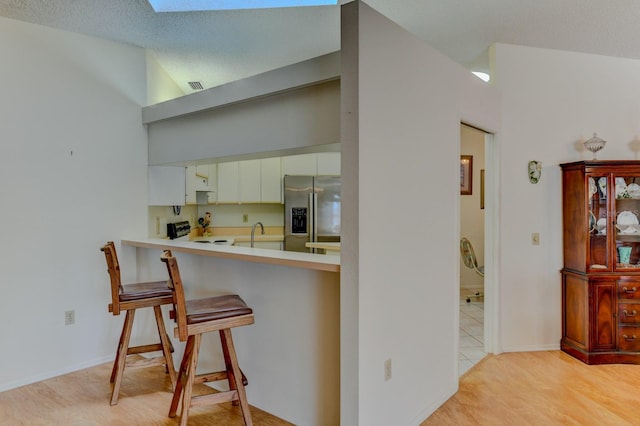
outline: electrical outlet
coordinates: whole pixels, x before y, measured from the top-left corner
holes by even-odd
[[[389,357],[389,359],[385,360],[384,365],[384,380],[387,381],[391,379],[392,377],[392,361]]]
[[[160,235],[160,218],[158,215],[156,218],[156,235]]]
[[[538,233],[532,233],[531,236],[531,244],[535,246],[540,245],[540,234]]]
[[[67,310],[69,311],[65,311],[65,325],[73,325],[75,322],[75,311],[73,310]]]
[[[248,223],[248,214],[243,214],[242,218],[243,222],[244,223]]]

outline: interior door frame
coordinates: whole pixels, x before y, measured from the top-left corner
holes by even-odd
[[[486,353],[498,354],[502,352],[500,349],[498,328],[499,308],[499,276],[498,272],[499,246],[499,187],[499,162],[497,157],[498,153],[495,134],[483,130],[485,134],[484,146],[485,152],[485,213],[484,232],[485,236],[484,247],[484,265],[485,269],[484,284],[485,299],[484,310],[484,349]]]
[[[499,190],[498,186],[499,180],[499,165],[497,144],[495,134],[461,120],[459,124],[474,128],[484,133],[485,172],[484,183],[484,204],[485,208],[484,231],[484,326],[483,337],[484,351],[488,354],[497,354],[501,353],[499,341],[498,324],[499,312],[499,276],[498,272],[499,236]],[[458,256],[458,273],[457,292],[458,298],[460,293],[460,256]],[[458,204],[458,242],[461,237],[460,232],[460,204]],[[458,325],[457,329],[459,343],[459,304],[456,305]]]

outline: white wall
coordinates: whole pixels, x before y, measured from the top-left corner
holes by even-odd
[[[171,78],[158,62],[154,55],[151,51],[147,51],[146,56],[147,72],[146,76],[147,92],[147,101],[146,105],[151,105],[184,96],[185,94],[175,82]]]
[[[495,126],[498,112],[494,98],[485,104],[482,114],[470,112],[477,103],[464,97],[490,98],[494,92],[488,87],[471,82],[471,74],[361,2],[343,5],[342,42],[342,160],[349,170],[343,169],[343,198],[355,202],[343,204],[343,238],[341,287],[342,341],[342,423],[347,424],[378,425],[419,423],[457,390],[458,385],[457,364],[459,249],[459,150],[460,123],[468,111],[472,124],[493,117],[483,128]],[[392,358],[392,380],[384,381],[384,361]],[[353,356],[358,359],[356,373],[351,370]]]
[[[145,101],[145,54],[142,49],[11,20],[0,17],[0,51],[2,55],[0,70],[0,127],[2,131],[0,147],[0,192],[3,198],[0,221],[4,226],[0,251],[3,293],[0,299],[0,337],[3,347],[0,369],[0,391],[113,359],[122,317],[115,318],[106,311],[110,296],[104,256],[98,249],[109,239],[119,240],[123,234],[146,229],[147,207],[146,163],[147,157],[146,133],[140,121],[140,109]],[[75,309],[76,325],[64,326],[64,310]]]
[[[609,143],[598,154],[598,159],[638,159],[637,142],[640,130],[640,61],[518,46],[499,44],[494,47],[494,69],[491,77],[502,94],[502,132],[496,137],[500,153],[501,181],[501,205],[500,272],[501,292],[500,309],[502,316],[500,337],[504,351],[558,349],[561,336],[561,280],[559,272],[562,267],[561,186],[560,163],[592,158],[591,153],[583,151],[581,143],[595,132]],[[527,177],[527,164],[531,159],[543,162],[542,179],[537,185],[530,184]],[[540,246],[531,246],[531,232],[540,232]]]
[[[339,142],[339,109],[340,81],[332,81],[272,95],[211,110],[204,111],[155,122],[149,124],[149,164],[161,164],[229,157],[255,153],[268,152],[320,145],[334,144]],[[176,100],[188,104],[188,98]]]
[[[460,195],[460,236],[468,238],[472,245],[479,265],[484,265],[484,243],[485,209],[480,208],[481,190],[481,170],[485,168],[485,133],[481,131],[465,125],[460,125],[460,133],[461,155],[469,155],[473,156],[472,169],[473,178],[472,183],[472,195]],[[460,261],[460,288],[483,289],[484,279],[472,269],[466,267],[463,261]]]

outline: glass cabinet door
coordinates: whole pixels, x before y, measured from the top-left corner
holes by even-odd
[[[640,207],[640,176],[620,176],[616,175],[614,181],[615,206],[613,222],[614,223],[613,230],[615,233],[615,245],[616,269],[640,269],[640,227],[639,223]]]
[[[607,175],[590,175],[588,178],[588,199],[589,219],[588,223],[589,241],[589,267],[593,270],[610,270],[609,256],[609,252],[607,248],[607,238],[609,223],[608,217],[607,200],[608,179]]]

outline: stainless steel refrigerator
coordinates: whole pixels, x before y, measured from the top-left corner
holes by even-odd
[[[304,245],[308,242],[340,242],[341,179],[339,176],[303,176],[285,175],[284,180],[285,222],[284,249],[288,251],[307,252],[315,252]]]

